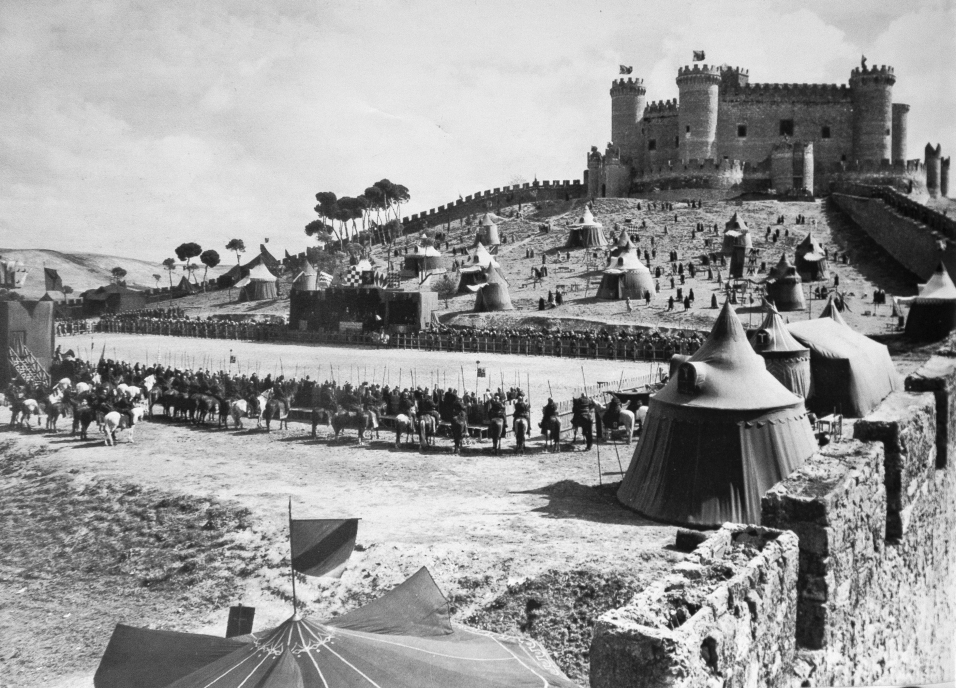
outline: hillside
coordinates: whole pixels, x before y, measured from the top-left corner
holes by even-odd
[[[674,249],[683,263],[719,249],[724,225],[735,211],[750,227],[754,245],[760,252],[759,261],[773,266],[785,250],[792,261],[794,249],[810,229],[831,255],[848,254],[849,264],[831,260],[831,275],[838,275],[850,309],[845,316],[853,327],[871,334],[886,333],[896,324],[889,305],[873,306],[872,293],[879,287],[899,297],[916,293],[916,280],[856,226],[824,201],[807,202],[749,201],[707,201],[701,209],[676,202],[674,210],[649,209],[646,201],[635,199],[598,199],[593,206],[596,219],[603,224],[609,243],[616,237],[615,225],[637,236],[640,252],[657,249],[650,268],[662,267],[661,292],[653,297],[650,306],[635,301],[630,314],[622,301],[596,299],[595,294],[605,264],[602,252],[564,248],[568,223],[578,222],[584,201],[544,203],[541,207],[503,208],[498,212],[507,218],[498,228],[510,241],[500,246],[497,259],[509,283],[514,312],[473,314],[474,294],[462,294],[440,302],[440,319],[449,324],[504,327],[531,326],[581,329],[604,326],[709,329],[718,311],[710,307],[712,294],[722,303],[723,294],[715,279],[707,279],[706,270],[686,279],[684,293],[694,290],[696,301],[688,312],[679,304],[672,313],[667,311],[667,298],[678,290],[670,287],[671,265],[664,259]],[[271,302],[237,303],[235,290],[201,294],[174,300],[190,317],[229,313],[287,316],[291,273],[280,278],[282,297]],[[452,263],[472,246],[476,227],[453,225],[441,245],[450,276]],[[759,302],[741,304],[736,308],[746,324],[756,325],[762,316]],[[563,306],[539,312],[538,300],[558,288],[565,294]],[[530,270],[541,265],[545,255],[550,275],[534,286]],[[777,243],[764,237],[767,226],[782,233]],[[791,321],[807,318],[807,310],[784,314]],[[821,300],[812,301],[810,316],[816,317],[824,305]],[[373,248],[375,257],[388,261],[382,246]],[[541,233],[539,225],[550,220],[554,231]],[[399,247],[418,241],[415,235],[398,242]],[[709,230],[698,234],[691,230],[700,222]],[[416,289],[416,280],[406,280],[403,288]],[[401,258],[392,256],[393,269],[400,269]],[[806,217],[806,224],[795,224],[798,214]],[[759,273],[750,277],[759,283],[766,275]],[[785,224],[775,224],[779,215],[785,216]],[[534,258],[526,257],[528,249],[534,249]],[[716,223],[720,233],[712,233]]]
[[[111,281],[111,270],[115,267],[121,267],[127,270],[126,283],[133,288],[156,288],[156,282],[152,275],[158,274],[162,277],[158,286],[169,286],[169,276],[161,264],[131,258],[85,253],[67,253],[45,249],[21,250],[0,248],[0,255],[6,260],[22,261],[29,270],[23,289],[17,291],[27,298],[37,298],[45,294],[44,267],[57,270],[65,286],[73,287],[75,296],[86,290],[101,286]],[[209,279],[216,277],[228,270],[233,265],[227,260],[225,264],[209,270]],[[181,279],[182,271],[173,272],[174,285]],[[198,279],[202,279],[203,273],[201,268],[196,274]]]

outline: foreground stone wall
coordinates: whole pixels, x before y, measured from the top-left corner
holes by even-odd
[[[677,565],[673,576],[654,584],[625,607],[602,616],[595,628],[591,661],[592,686],[598,688],[652,686],[809,686],[932,683],[953,680],[956,630],[956,459],[956,358],[934,357],[907,379],[905,392],[895,393],[854,426],[854,439],[828,445],[803,466],[769,491],[763,502],[763,528],[727,525],[698,548],[694,563]],[[741,532],[766,543],[744,568],[734,561],[726,598],[706,572],[717,551],[738,558]],[[798,545],[796,575],[789,573],[791,537]],[[703,598],[700,608],[683,621],[674,609],[694,610],[694,601]],[[746,628],[753,629],[753,643],[742,643]],[[749,600],[742,609],[723,602],[742,599]]]
[[[795,535],[765,528],[727,525],[696,548],[691,558],[675,567],[673,573],[634,598],[626,607],[602,615],[595,627],[590,660],[590,680],[592,688],[649,688],[720,685],[737,686],[787,686],[794,652],[798,547]]]

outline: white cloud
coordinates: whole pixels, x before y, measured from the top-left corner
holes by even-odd
[[[412,191],[411,211],[427,208],[482,189],[506,184],[512,177],[578,178],[589,146],[606,144],[610,131],[608,89],[620,63],[631,64],[647,84],[649,100],[676,97],[676,67],[689,61],[691,49],[707,49],[709,61],[749,67],[753,81],[845,81],[860,55],[896,66],[898,99],[910,103],[911,157],[925,136],[953,145],[953,75],[944,68],[952,62],[952,9],[937,1],[905,8],[886,1],[857,3],[758,1],[688,3],[485,2],[262,2],[147,3],[107,0],[95,3],[6,2],[0,9],[0,89],[0,184],[0,245],[78,249],[163,258],[186,239],[219,249],[234,235],[255,243],[264,235],[293,248],[308,243],[301,229],[312,218],[313,194],[321,189],[352,196],[383,176],[405,184]]]

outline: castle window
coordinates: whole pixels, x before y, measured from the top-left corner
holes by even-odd
[[[780,136],[794,136],[794,121],[791,119],[784,119],[780,121]]]
[[[690,134],[691,129],[689,125],[687,125],[686,128],[686,133]]]
[[[648,151],[652,151],[656,150],[656,139],[650,139],[648,142]]]
[[[891,129],[889,128],[887,128],[885,134],[888,136],[892,135],[891,134]]]
[[[737,134],[738,138],[747,138],[747,124],[737,124]]]
[[[831,130],[829,126],[823,126],[821,129],[821,138],[823,139],[827,139],[831,138]]]
[[[679,148],[680,144],[680,141],[679,136],[675,136],[674,146],[675,148]]]

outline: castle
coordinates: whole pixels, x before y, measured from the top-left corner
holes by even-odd
[[[894,70],[888,66],[867,67],[865,62],[851,72],[849,84],[750,84],[748,71],[739,67],[699,65],[680,68],[677,77],[679,99],[647,103],[642,78],[614,80],[610,91],[612,107],[611,140],[603,154],[594,146],[588,155],[585,182],[590,197],[621,197],[661,190],[689,188],[732,192],[826,193],[840,182],[858,182],[893,186],[903,191],[947,196],[949,158],[942,158],[940,147],[927,146],[923,160],[907,158],[907,117],[910,105],[893,102]]]

